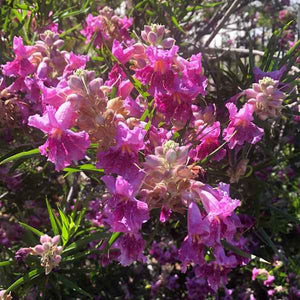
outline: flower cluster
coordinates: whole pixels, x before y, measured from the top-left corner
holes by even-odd
[[[244,251],[248,250],[247,240],[241,234],[247,227],[236,212],[242,202],[230,195],[230,185],[220,182],[209,184],[206,174],[208,170],[202,162],[208,160],[215,163],[228,160],[230,168],[223,173],[231,178],[227,180],[236,184],[245,174],[249,160],[244,156],[237,165],[233,163],[243,147],[254,146],[263,138],[264,130],[255,124],[255,114],[262,120],[279,117],[285,95],[281,90],[280,79],[284,69],[271,74],[256,73],[256,83],[238,96],[245,95],[248,101],[241,106],[233,100],[224,105],[229,113],[220,118],[218,109],[213,105],[202,106],[199,100],[205,97],[208,84],[202,65],[202,56],[200,52],[186,59],[179,55],[179,48],[162,25],[153,24],[145,27],[138,42],[130,38],[128,31],[132,21],[115,15],[111,9],[103,7],[98,16],[89,15],[86,20],[87,25],[81,32],[86,38],[86,43],[92,43],[97,47],[109,46],[116,61],[105,80],[85,67],[89,57],[60,50],[64,43],[56,32],[48,30],[40,35],[40,40],[31,46],[24,46],[22,38],[14,37],[14,60],[2,66],[3,75],[13,78],[13,83],[7,87],[1,82],[1,95],[5,96],[5,103],[15,103],[20,112],[23,124],[40,129],[46,137],[44,144],[39,147],[40,153],[48,158],[59,171],[87,157],[86,153],[92,142],[97,145],[96,166],[106,174],[100,178],[107,188],[102,198],[91,202],[88,218],[95,226],[105,226],[109,231],[122,233],[112,247],[113,256],[101,255],[100,264],[105,265],[112,260],[116,260],[126,267],[136,260],[146,262],[144,252],[146,244],[142,231],[143,225],[150,220],[151,214],[158,210],[160,222],[165,224],[177,214],[187,219],[187,231],[178,248],[178,258],[181,272],[194,272],[196,279],[190,278],[187,283],[193,300],[197,284],[208,291],[217,291],[218,287],[227,283],[227,274],[234,268],[246,264],[249,260],[227,249],[224,245],[230,244]],[[41,244],[31,248],[21,248],[16,255],[20,259],[30,254],[40,256],[47,275],[60,263],[62,247],[58,246],[59,236],[52,238],[43,234]],[[170,286],[176,286],[177,277],[171,277]],[[20,93],[25,96],[20,103]],[[106,249],[104,242],[99,249]]]
[[[122,18],[116,15],[112,9],[108,7],[104,7],[103,9],[99,10],[99,15],[94,16],[90,13],[86,19],[86,25],[80,33],[86,37],[86,43],[93,43],[96,47],[100,47],[104,44],[111,46],[114,39],[130,44],[132,41],[129,34],[128,30],[131,26],[133,21],[131,18],[124,17]]]
[[[41,256],[41,266],[45,268],[45,274],[48,275],[54,268],[58,266],[61,260],[61,254],[63,250],[63,246],[58,246],[60,239],[59,235],[52,238],[47,235],[42,235],[40,238],[40,244],[32,248],[22,248],[17,251],[16,256],[16,260],[23,260],[29,255]]]

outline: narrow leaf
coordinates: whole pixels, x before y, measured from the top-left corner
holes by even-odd
[[[87,292],[80,287],[74,282],[70,280],[70,279],[63,275],[56,273],[55,275],[58,279],[58,280],[62,281],[63,285],[91,299],[93,299],[93,297]]]
[[[49,217],[51,224],[53,232],[55,235],[59,235],[59,232],[58,227],[55,220],[54,214],[50,205],[47,199],[46,198],[46,203],[48,211]]]
[[[4,164],[8,162],[14,161],[18,159],[24,158],[25,157],[29,158],[36,155],[40,153],[39,148],[31,150],[30,151],[26,151],[16,154],[5,159],[0,162],[0,165]]]
[[[32,232],[38,236],[40,237],[40,236],[44,235],[44,233],[38,230],[33,227],[31,227],[31,226],[21,222],[18,223],[25,229]]]
[[[11,261],[7,260],[9,261],[4,261],[0,262],[0,267],[7,266],[11,264],[13,262]]]
[[[85,246],[89,243],[96,240],[101,240],[108,237],[110,235],[106,232],[100,231],[102,232],[95,232],[71,244],[66,248],[64,249],[63,254],[64,254],[73,250],[77,250]]]
[[[20,278],[16,281],[10,286],[6,289],[6,293],[13,291],[23,284],[41,275],[44,271],[44,269],[36,269],[29,272],[29,273],[24,276]]]
[[[116,232],[112,234],[110,239],[109,240],[108,245],[108,249],[110,248],[119,237],[121,234],[121,232]]]

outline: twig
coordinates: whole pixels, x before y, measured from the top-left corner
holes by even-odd
[[[206,48],[202,48],[207,52],[230,52],[244,54],[249,54],[250,52],[250,50],[249,49],[239,48],[222,48],[208,47],[204,47]],[[264,56],[264,52],[259,50],[252,50],[252,53],[255,55]],[[296,72],[300,72],[300,69],[295,66],[292,66],[291,69]]]
[[[220,21],[217,26],[208,39],[205,44],[205,47],[208,47],[214,38],[223,26],[226,23],[230,16],[237,6],[239,4],[240,0],[235,0],[229,8],[223,17]]]
[[[250,52],[250,50],[249,49],[239,48],[220,48],[208,47],[203,48],[208,52],[214,52],[212,51],[223,52],[232,52],[244,54],[249,54]],[[263,56],[264,54],[264,52],[259,50],[252,50],[252,53],[255,55]]]

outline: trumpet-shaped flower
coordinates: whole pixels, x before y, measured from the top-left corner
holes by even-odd
[[[13,49],[16,55],[16,58],[11,62],[9,62],[2,66],[3,74],[7,76],[13,76],[17,77],[18,76],[24,77],[29,74],[33,73],[35,71],[35,67],[28,58],[36,51],[36,46],[24,46],[22,37],[14,37],[13,44]]]
[[[228,145],[230,149],[234,149],[237,145],[242,146],[246,142],[253,144],[257,143],[262,138],[264,131],[253,123],[252,124],[254,107],[250,104],[245,104],[238,112],[236,106],[232,103],[227,103],[226,106],[229,111],[230,115],[229,116],[230,122],[226,129],[225,129],[223,133],[223,137],[225,141],[229,142]]]
[[[188,235],[184,240],[179,251],[179,258],[182,262],[181,268],[185,273],[187,266],[187,264],[192,263],[202,266],[205,262],[204,257],[204,252],[205,244],[210,233],[209,224],[207,220],[203,218],[199,209],[196,203],[192,202],[189,206],[188,213]]]
[[[140,180],[138,180],[132,184],[127,181],[123,177],[119,176],[115,179],[111,176],[107,175],[102,177],[102,179],[105,183],[112,197],[108,199],[106,205],[105,210],[106,222],[111,226],[111,230],[115,232],[119,232],[130,233],[138,232],[141,228],[142,224],[146,222],[149,218],[149,214],[148,205],[144,202],[138,200],[134,197],[137,191],[139,184]]]
[[[57,171],[62,169],[71,164],[72,161],[77,161],[84,158],[86,149],[89,147],[90,143],[88,134],[84,131],[78,132],[74,132],[70,129],[74,124],[76,118],[76,114],[74,111],[70,102],[66,102],[61,105],[57,111],[51,106],[47,106],[43,116],[35,115],[28,118],[28,125],[38,128],[48,135],[48,138],[45,144],[39,147],[41,154],[48,157],[48,160],[54,163]]]
[[[137,168],[134,164],[138,162],[138,151],[144,148],[144,139],[146,132],[143,128],[137,127],[130,129],[125,123],[121,122],[117,126],[116,141],[116,145],[110,148],[106,151],[102,151],[98,152],[98,157],[99,161],[97,164],[97,168],[104,168],[105,172],[110,173],[115,173],[122,176],[127,178],[132,176],[131,175],[138,172]]]

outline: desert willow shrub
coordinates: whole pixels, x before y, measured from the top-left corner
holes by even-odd
[[[10,118],[37,133],[39,129],[44,135],[39,137],[39,152],[55,166],[56,171],[75,170],[88,161],[96,171],[102,170],[101,184],[105,186],[105,192],[96,200],[90,201],[88,219],[97,228],[105,229],[114,240],[103,240],[98,243],[92,240],[90,246],[96,253],[87,252],[104,267],[114,260],[127,267],[136,261],[147,262],[147,248],[151,247],[154,254],[155,240],[145,240],[145,229],[153,222],[166,226],[181,217],[184,235],[177,241],[176,258],[180,272],[193,275],[188,280],[189,298],[193,299],[193,289],[200,285],[203,295],[216,293],[220,287],[225,287],[231,271],[250,262],[250,243],[243,233],[253,226],[253,222],[245,222],[244,217],[237,212],[243,202],[233,196],[230,184],[237,183],[245,176],[250,160],[247,156],[251,150],[259,153],[267,125],[282,118],[286,95],[282,90],[281,77],[285,69],[273,72],[255,71],[256,81],[251,88],[245,89],[223,104],[213,103],[202,105],[200,99],[205,99],[211,87],[202,65],[202,53],[196,53],[187,58],[180,54],[182,50],[165,26],[157,24],[146,25],[137,37],[129,34],[133,19],[117,16],[112,9],[105,7],[100,10],[97,16],[89,14],[81,32],[87,43],[95,48],[93,54],[102,52],[109,61],[107,75],[100,74],[86,66],[93,57],[62,50],[64,43],[55,27],[40,34],[39,39],[31,45],[25,45],[22,37],[14,37],[13,43],[14,59],[2,65],[1,95],[4,99],[4,114],[5,120]],[[61,227],[68,223],[68,235],[63,231],[62,246],[58,246],[60,236],[56,235],[52,238],[44,233],[40,238],[40,244],[32,248],[21,248],[16,253],[16,259],[23,264],[33,256],[38,256],[46,275],[53,276],[64,267],[64,254],[71,250],[66,245],[74,235],[73,215],[63,219],[63,210],[58,210],[63,221]],[[222,181],[206,175],[218,170],[219,166],[223,176]],[[268,274],[265,285],[271,285],[274,279]],[[169,280],[175,287],[178,274]],[[51,215],[51,224],[57,222],[57,215]]]

